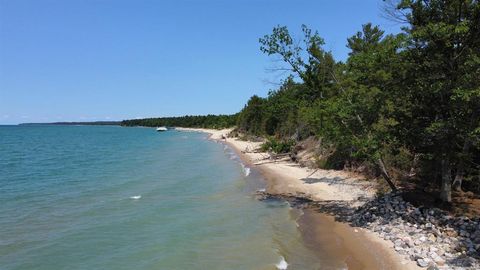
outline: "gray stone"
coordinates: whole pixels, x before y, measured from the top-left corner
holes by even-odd
[[[403,241],[401,239],[397,239],[394,241],[394,245],[397,246],[402,246],[403,245]]]
[[[427,267],[429,265],[430,261],[428,258],[419,258],[421,259],[417,259],[417,265],[421,267]]]

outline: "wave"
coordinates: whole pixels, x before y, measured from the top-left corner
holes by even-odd
[[[129,197],[130,199],[137,200],[141,198],[143,196],[139,195],[137,195]]]
[[[226,145],[225,147],[227,147],[225,150],[225,152],[228,156],[230,160],[236,160],[237,158],[237,156],[235,152],[229,149]]]
[[[246,167],[242,162],[241,165],[243,169],[244,173],[246,177],[249,176],[249,175],[251,171],[249,167]]]
[[[249,176],[250,172],[250,168],[246,167],[245,170],[245,176]]]
[[[243,173],[246,175],[244,176],[249,176],[250,174],[250,168],[246,166],[242,163],[240,162],[241,167],[242,165]]]
[[[286,270],[288,268],[288,264],[283,256],[281,256],[281,258],[280,262],[275,265],[277,269],[282,270]]]

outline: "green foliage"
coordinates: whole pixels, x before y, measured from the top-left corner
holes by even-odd
[[[217,115],[195,116],[168,117],[158,118],[151,118],[139,119],[125,120],[121,122],[121,126],[135,126],[158,127],[160,126],[175,127],[207,128],[219,129],[226,128],[234,126],[237,120],[238,115],[237,114],[233,115]]]
[[[264,116],[264,112],[263,107],[265,100],[255,95],[250,98],[250,99],[244,109],[239,113],[238,120],[238,126],[239,130],[244,131],[242,132],[258,135],[262,134],[262,128]]]
[[[295,144],[295,140],[278,140],[272,137],[269,137],[266,142],[261,145],[261,150],[264,151],[271,151],[278,154],[281,153],[286,153],[290,152],[292,148]]]
[[[360,31],[347,40],[350,49],[349,58],[344,62],[336,62],[330,53],[322,48],[324,41],[317,33],[302,25],[303,39],[295,40],[287,27],[277,25],[270,34],[260,39],[261,51],[282,61],[287,65],[281,69],[291,70],[291,74],[279,89],[271,91],[266,98],[252,97],[239,116],[237,122],[240,131],[257,135],[273,136],[279,140],[298,140],[314,135],[330,145],[335,145],[336,151],[329,157],[317,161],[321,166],[339,168],[347,164],[373,164],[379,170],[385,165],[404,172],[413,169],[419,171],[416,175],[427,181],[446,179],[454,175],[461,176],[470,181],[478,180],[480,142],[480,1],[462,0],[401,0],[395,12],[408,22],[399,35],[386,35],[377,25],[365,24]],[[268,141],[264,147],[270,149],[276,148],[276,141]],[[439,173],[443,164],[445,168],[443,176]],[[413,162],[414,157],[419,157],[418,162]]]
[[[121,125],[169,126],[223,128],[237,125],[237,131],[247,137],[268,136],[268,140],[262,147],[266,150],[281,153],[290,151],[295,142],[311,136],[316,136],[334,150],[327,155],[320,157],[317,162],[320,167],[340,169],[353,164],[360,164],[385,177],[406,175],[414,171],[413,175],[425,182],[448,181],[453,175],[465,179],[468,187],[480,187],[478,174],[480,157],[480,2],[475,0],[401,0],[395,12],[406,21],[402,34],[386,35],[380,28],[369,23],[362,26],[361,30],[347,40],[347,47],[351,50],[345,62],[336,62],[331,53],[323,48],[324,41],[319,34],[303,25],[301,29],[303,39],[295,40],[287,27],[283,26],[274,27],[272,33],[260,38],[260,51],[284,63],[280,70],[291,70],[290,74],[278,89],[274,89],[265,97],[252,96],[240,113],[235,115],[170,117],[123,121]]]

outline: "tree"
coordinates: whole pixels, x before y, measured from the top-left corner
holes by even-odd
[[[302,24],[302,30],[304,37],[302,41],[295,41],[291,36],[286,26],[280,26],[274,27],[271,35],[266,35],[258,40],[261,45],[260,50],[268,55],[275,55],[280,57],[282,61],[288,64],[288,67],[283,69],[291,70],[295,74],[306,84],[308,93],[311,100],[327,97],[329,94],[329,88],[334,82],[331,74],[335,65],[335,61],[331,53],[323,50],[324,40],[319,36],[318,32],[314,32]]]
[[[264,109],[263,105],[265,101],[264,99],[254,95],[249,100],[244,108],[239,114],[237,125],[240,131],[251,133],[257,135],[262,135],[263,133]]]
[[[452,175],[455,170],[459,182],[465,170],[465,163],[471,153],[471,142],[477,138],[479,125],[480,93],[479,69],[480,65],[480,3],[475,0],[402,0],[397,7],[405,15],[409,25],[403,28],[408,35],[408,60],[414,64],[408,73],[415,80],[411,85],[407,85],[410,99],[412,103],[412,122],[403,124],[410,126],[410,131],[420,134],[418,142],[412,142],[416,148],[431,157],[432,161],[441,166],[441,189],[440,196],[443,201],[451,202],[451,193]]]

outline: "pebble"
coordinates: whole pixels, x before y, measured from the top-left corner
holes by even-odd
[[[406,259],[416,261],[417,265],[423,268],[434,269],[480,269],[480,217],[471,218],[463,217],[455,217],[440,209],[423,207],[417,208],[402,199],[399,194],[389,193],[384,196],[368,202],[356,209],[350,218],[350,220],[354,226],[363,227],[373,231],[386,240],[393,241],[395,251],[400,254]]]
[[[420,258],[422,259],[418,259],[417,262],[418,266],[422,267],[426,267],[428,266],[430,261],[429,260],[428,258]]]

